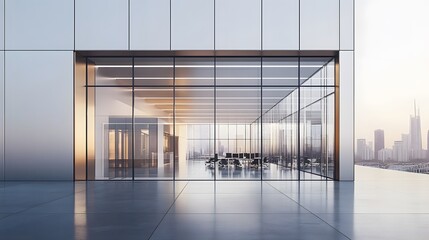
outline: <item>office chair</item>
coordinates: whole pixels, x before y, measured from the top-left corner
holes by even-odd
[[[228,166],[228,160],[226,159],[220,159],[219,163],[219,167],[225,168],[224,167]]]
[[[234,167],[239,168],[241,169],[243,166],[241,162],[237,159],[233,159],[233,163]]]
[[[250,166],[252,168],[259,168],[259,159],[255,159],[255,158],[251,161]]]
[[[205,166],[212,169],[214,168],[215,161],[216,161],[214,157],[213,158],[209,158],[205,163]]]

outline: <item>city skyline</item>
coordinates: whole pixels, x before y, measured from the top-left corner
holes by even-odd
[[[355,156],[357,162],[370,160],[389,161],[391,160],[399,162],[412,162],[416,160],[423,160],[428,158],[427,149],[423,148],[422,143],[422,136],[420,111],[414,102],[414,115],[410,115],[409,122],[409,131],[406,133],[401,133],[401,138],[395,140],[391,146],[385,144],[384,129],[378,129],[374,130],[374,134],[372,139],[358,138],[356,141],[356,149]],[[429,129],[426,137],[429,139]]]
[[[413,104],[415,100],[420,109],[421,126],[422,132],[426,134],[429,127],[429,109],[424,106],[429,102],[427,68],[429,61],[429,49],[426,44],[429,40],[429,29],[427,25],[429,18],[427,11],[429,7],[429,2],[424,0],[415,0],[412,5],[407,2],[382,0],[375,1],[371,0],[361,0],[356,6],[356,89],[356,138],[373,139],[374,129],[384,129],[385,144],[391,148],[395,140],[400,140],[402,133],[409,131],[409,117],[414,113]],[[422,138],[422,144],[426,149],[427,143],[427,138],[424,134]]]
[[[383,137],[382,144],[383,148],[392,148],[397,141],[404,141],[404,137],[408,138],[410,150],[417,150],[421,149],[425,150],[429,149],[429,129],[424,129],[420,126],[422,126],[420,111],[416,106],[416,111],[408,116],[408,124],[403,123],[404,126],[408,126],[408,129],[403,132],[399,132],[396,138],[394,138],[390,141],[386,141],[386,135],[392,136],[390,131],[383,128],[369,129],[366,130],[372,132],[372,136],[366,137],[356,137],[356,147],[358,144],[358,140],[364,139],[371,142],[374,152],[376,152],[376,142],[377,142],[376,138],[377,133],[376,132],[380,131]],[[374,154],[374,158],[377,159],[377,158]],[[427,133],[427,135],[423,134]]]

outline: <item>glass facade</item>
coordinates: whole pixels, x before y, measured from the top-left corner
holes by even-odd
[[[141,180],[152,179],[181,180],[310,180],[333,179],[335,175],[336,121],[335,95],[337,87],[335,77],[335,59],[329,57],[139,57],[87,57],[85,87],[86,95],[86,180]]]

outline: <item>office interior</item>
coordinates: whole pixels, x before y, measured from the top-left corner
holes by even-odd
[[[82,113],[81,121],[76,121],[75,130],[82,140],[81,156],[75,156],[75,180],[280,180],[330,180],[336,177],[336,96],[338,89],[336,78],[337,65],[335,57],[236,57],[95,57],[87,56],[76,59],[76,67],[80,72],[75,81],[75,108]]]

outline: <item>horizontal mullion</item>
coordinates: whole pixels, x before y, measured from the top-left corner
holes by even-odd
[[[224,88],[243,88],[241,87],[248,88],[259,88],[262,86],[260,85],[133,85],[85,85],[85,87],[108,87],[129,88],[135,87],[142,88],[174,88],[172,87],[181,88],[213,88],[217,87]],[[297,85],[263,85],[262,88],[280,88],[278,87],[287,88],[295,88],[300,87]],[[309,86],[300,86],[302,88],[326,88],[333,87],[331,88],[339,87],[336,85],[313,85]]]

